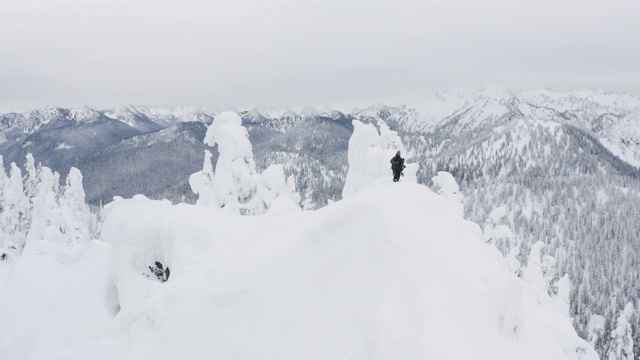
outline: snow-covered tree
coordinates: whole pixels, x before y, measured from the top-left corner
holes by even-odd
[[[1,202],[1,196],[4,191],[4,188],[8,182],[9,179],[5,171],[4,164],[4,160],[2,155],[0,155],[0,200]],[[3,204],[0,202],[0,206],[1,205]],[[0,210],[1,212],[1,207]]]
[[[279,164],[275,164],[270,166],[260,174],[256,175],[257,183],[255,195],[245,208],[247,215],[256,215],[265,213],[271,210],[273,205],[277,202],[277,206],[279,210],[299,210],[300,197],[295,191],[295,182],[293,177],[285,178],[283,166]]]
[[[30,208],[29,200],[24,193],[21,170],[15,163],[11,163],[11,168],[10,175],[3,180],[4,184],[2,193],[0,195],[2,198],[2,211],[0,211],[0,227],[3,239],[0,245],[10,251],[15,255],[20,255],[24,246],[29,228]]]
[[[242,121],[238,114],[233,112],[225,112],[216,116],[213,122],[209,127],[205,136],[204,142],[211,146],[217,145],[219,154],[215,171],[215,176],[210,166],[210,154],[205,153],[205,159],[202,171],[194,174],[190,177],[191,189],[199,195],[198,204],[224,209],[234,213],[250,215],[262,214],[270,210],[273,204],[277,201],[279,208],[299,209],[299,196],[295,191],[295,182],[293,178],[287,179],[282,165],[271,165],[261,174],[257,172],[251,144],[249,140],[247,130],[242,125]]]
[[[5,172],[3,158],[0,154],[0,261],[4,261],[9,260],[10,253],[6,246],[5,242],[8,237],[4,232],[4,228],[1,220],[3,215],[6,210],[6,199],[5,192],[9,182],[9,179]]]
[[[454,177],[449,172],[440,171],[432,178],[433,186],[433,190],[444,198],[450,206],[450,208],[458,217],[463,217],[464,211],[464,207],[463,203],[464,197],[460,190],[459,186]]]
[[[520,248],[518,247],[513,247],[509,252],[505,258],[508,267],[514,275],[520,277],[522,273],[522,266],[518,258],[520,254]]]
[[[303,199],[301,204],[302,206],[302,210],[306,211],[313,210],[317,207],[313,200],[312,195],[312,190],[309,186],[307,188],[304,195],[304,199]]]
[[[616,322],[616,326],[611,335],[611,346],[608,352],[608,360],[634,360],[632,329],[631,322],[635,313],[634,305],[630,302],[628,302],[618,317]]]
[[[528,257],[527,264],[523,272],[523,279],[537,287],[541,291],[547,292],[547,287],[544,275],[542,270],[541,257],[541,251],[545,244],[541,241],[537,241],[531,248],[530,253]]]
[[[250,201],[255,194],[256,188],[255,180],[256,169],[252,151],[252,146],[249,140],[247,130],[243,127],[241,118],[235,112],[225,112],[216,116],[212,124],[208,127],[205,137],[204,142],[210,146],[217,145],[219,154],[212,186],[213,190],[211,203],[214,207],[225,208],[235,213],[244,213],[243,205]]]
[[[24,192],[29,199],[32,200],[36,194],[39,181],[38,174],[38,170],[36,167],[35,160],[32,154],[28,153],[26,156],[25,170],[26,172],[24,178]]]
[[[39,167],[37,174],[37,183],[33,200],[33,207],[31,219],[31,223],[27,237],[27,243],[40,240],[45,240],[55,242],[64,243],[65,239],[63,231],[62,215],[58,200],[59,196],[59,174],[53,172],[47,167]]]
[[[96,217],[91,212],[85,201],[85,194],[82,181],[83,178],[81,172],[77,168],[72,167],[66,179],[66,185],[59,202],[61,218],[61,230],[69,244],[80,244],[88,242],[96,232]]]
[[[563,314],[568,317],[570,317],[570,313],[571,297],[570,298],[571,290],[571,282],[568,274],[566,274],[558,280],[557,285],[557,293],[553,297],[556,309]]]
[[[558,293],[558,288],[559,276],[557,272],[556,265],[557,262],[555,258],[547,254],[542,256],[541,268],[543,273],[548,294],[551,296],[556,296]]]
[[[508,211],[505,207],[498,207],[492,211],[485,222],[483,230],[483,241],[495,246],[504,253],[505,251],[513,246],[512,241],[515,236],[508,226],[500,223],[503,218],[505,217]]]
[[[205,156],[202,170],[192,174],[189,178],[189,183],[192,190],[198,197],[196,204],[203,206],[210,206],[212,201],[214,172],[211,160],[212,156],[211,152],[205,149]]]
[[[605,320],[604,316],[596,314],[592,314],[589,321],[588,326],[588,335],[589,335],[588,339],[590,344],[596,349],[596,345],[604,334]]]

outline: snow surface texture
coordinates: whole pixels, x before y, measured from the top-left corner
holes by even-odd
[[[568,318],[556,310],[545,289],[513,276],[499,250],[482,242],[477,225],[448,210],[451,201],[423,186],[408,182],[393,183],[389,176],[376,180],[351,197],[316,211],[281,212],[262,216],[237,216],[221,209],[149,200],[142,196],[108,203],[102,236],[107,244],[92,242],[76,251],[52,253],[28,251],[12,265],[0,265],[0,359],[435,359],[598,359],[590,345],[577,336]],[[147,268],[157,261],[172,270],[166,283],[148,275]],[[115,284],[107,279],[113,273]]]
[[[349,167],[342,195],[346,198],[352,195],[365,186],[374,180],[385,176],[391,178],[393,177],[390,161],[397,151],[401,151],[405,160],[406,167],[403,172],[404,174],[400,181],[417,182],[416,174],[418,169],[418,164],[407,164],[407,160],[403,146],[400,138],[396,132],[390,130],[386,124],[380,123],[380,135],[374,126],[370,124],[364,124],[357,120],[353,120],[354,131],[349,141],[348,156]]]

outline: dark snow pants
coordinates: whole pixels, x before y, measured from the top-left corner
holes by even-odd
[[[393,176],[394,174],[393,180],[394,182],[398,182],[400,178],[402,170],[397,169],[393,169]]]

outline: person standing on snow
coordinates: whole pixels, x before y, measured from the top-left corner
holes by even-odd
[[[398,182],[399,180],[403,170],[406,166],[404,164],[404,159],[400,156],[402,152],[398,151],[397,152],[396,154],[391,160],[393,175],[394,175],[393,180],[394,182]]]

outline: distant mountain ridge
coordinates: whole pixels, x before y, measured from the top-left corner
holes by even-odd
[[[310,106],[295,108],[263,109],[255,108],[239,111],[256,148],[267,153],[292,151],[305,154],[305,147],[321,138],[312,139],[314,127],[329,124],[336,129],[349,129],[351,120],[358,119],[368,122],[384,121],[411,141],[423,138],[413,145],[416,151],[431,158],[449,156],[435,148],[424,149],[425,144],[440,139],[458,137],[465,133],[474,133],[475,138],[511,124],[512,120],[543,121],[567,125],[581,129],[595,139],[610,152],[632,166],[640,167],[640,98],[631,95],[590,91],[558,93],[547,90],[527,91],[517,95],[501,87],[462,88],[439,92],[416,104],[396,106],[377,104],[364,108],[338,111],[327,108],[320,110]],[[146,140],[168,144],[186,136],[184,123],[198,123],[203,126],[186,131],[200,139],[218,111],[192,107],[157,108],[125,104],[111,108],[86,107],[75,109],[48,107],[26,112],[0,114],[0,150],[7,168],[12,161],[22,166],[25,155],[31,151],[38,161],[65,175],[71,166],[97,169],[101,159],[101,152],[110,147],[129,149],[143,147]],[[190,155],[187,160],[190,164],[185,167],[175,155],[172,161],[157,171],[157,177],[174,167],[196,171],[200,165]],[[108,201],[121,186],[99,186],[104,189],[111,187],[114,191],[105,193],[88,190],[89,201]],[[349,133],[340,133],[333,138],[334,146],[329,153],[345,151]],[[195,154],[204,149],[204,145],[186,142],[190,154]],[[91,182],[110,181],[103,176],[98,176],[82,171]],[[321,205],[340,194],[334,193],[324,196],[315,196]],[[179,185],[162,182],[153,192],[166,190]],[[145,178],[132,167],[132,183]],[[347,163],[344,155],[340,165],[332,166],[334,172]],[[156,145],[157,150],[165,154],[169,149],[161,150],[162,145]],[[336,175],[335,179],[341,184],[344,176]],[[428,180],[427,174],[423,168],[423,181]],[[290,144],[293,148],[282,147],[283,143]],[[105,167],[104,174],[113,172]],[[328,169],[316,169],[317,174]],[[92,165],[84,165],[90,158]],[[257,153],[258,158],[268,158]],[[160,157],[172,157],[168,153]],[[292,136],[299,138],[291,142]]]

